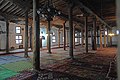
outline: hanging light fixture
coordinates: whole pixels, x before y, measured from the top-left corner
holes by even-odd
[[[107,34],[110,36],[114,36],[116,34],[112,33]]]
[[[56,7],[53,6],[52,0],[48,0],[44,5],[41,5],[41,6],[37,12],[40,16],[41,17],[46,19],[47,20],[53,21],[52,20],[54,19],[52,18],[61,14],[62,13],[58,10],[54,8]]]

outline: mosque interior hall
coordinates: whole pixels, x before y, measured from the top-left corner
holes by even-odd
[[[120,31],[120,0],[0,0],[0,80],[120,80],[120,48],[120,35],[119,37]]]

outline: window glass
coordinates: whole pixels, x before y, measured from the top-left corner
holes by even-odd
[[[23,42],[22,38],[22,37],[23,36],[19,35],[17,36],[16,37],[16,44],[22,44],[22,40]]]
[[[77,38],[75,38],[75,42],[77,42]]]
[[[16,39],[18,39],[18,36],[16,36]]]
[[[51,41],[54,42],[56,42],[56,40]]]
[[[55,39],[55,36],[53,36],[52,39]]]
[[[119,30],[116,30],[116,34],[118,35],[119,34]]]
[[[107,31],[105,31],[105,35],[107,35]]]
[[[64,36],[63,38],[63,43],[64,41]]]
[[[55,36],[52,36],[52,42],[56,42],[56,40]]]
[[[74,35],[77,36],[77,34]]]
[[[17,26],[16,29],[16,33],[21,33],[21,27]]]

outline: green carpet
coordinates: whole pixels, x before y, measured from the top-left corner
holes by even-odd
[[[0,66],[0,80],[5,80],[7,78],[15,75],[19,73],[17,73],[15,72],[4,68]]]
[[[7,69],[17,72],[25,70],[30,69],[34,66],[31,65],[33,64],[28,61],[18,61],[20,62],[16,62],[2,65],[1,66]]]

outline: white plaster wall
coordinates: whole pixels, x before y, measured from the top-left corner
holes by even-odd
[[[53,27],[50,29],[52,30],[50,31],[55,33],[56,42],[52,42],[52,35],[51,38],[51,44],[54,45],[58,46],[58,28],[54,27]],[[60,36],[61,38],[61,34],[60,32]],[[61,39],[60,40],[61,42]]]
[[[47,32],[46,27],[42,26],[40,29],[40,35],[42,31],[43,33],[43,37],[44,35],[45,39],[42,39],[42,45],[43,47],[47,45],[47,34],[46,36]]]
[[[9,48],[14,47],[15,48],[19,48],[19,45],[23,45],[24,48],[25,39],[24,37],[26,37],[24,35],[25,25],[18,25],[14,23],[9,23]],[[6,33],[4,34],[0,34],[0,49],[6,49]],[[18,44],[16,44],[15,39],[16,35],[22,35],[23,37],[23,43],[21,44],[16,45]],[[6,23],[4,21],[0,21],[0,25],[2,26],[2,30],[5,31],[6,31]],[[15,32],[15,28],[16,26],[20,26],[21,28],[21,33],[20,34],[16,34]]]
[[[10,23],[9,26],[9,48],[13,47],[18,48],[19,48],[19,45],[23,45],[24,48],[25,40],[25,25],[18,25],[14,23]],[[6,47],[6,33],[4,34],[0,34],[0,49],[5,49]],[[54,27],[52,27],[51,29],[51,33],[53,31],[55,33],[56,41],[54,44],[52,41],[52,35],[51,38],[51,45],[58,45],[58,28]],[[22,35],[23,37],[23,42],[24,43],[20,44],[17,45],[15,41],[15,36],[18,35]],[[44,31],[45,39],[46,40],[42,40],[42,44],[44,44],[41,46],[47,46],[47,38],[46,34],[47,32],[45,26],[44,26],[39,30],[44,30],[45,32]],[[0,21],[0,25],[1,25],[3,31],[6,31],[6,23],[4,21]],[[21,29],[21,34],[16,34],[15,32],[15,28],[16,26],[20,26],[22,30]],[[60,39],[60,44],[63,44],[63,31],[61,28]],[[117,40],[118,42],[117,36],[113,36],[115,37],[112,37],[113,44],[116,45],[117,45]],[[65,33],[69,36],[68,37],[66,36],[68,40],[67,44],[68,42],[69,44],[69,39],[70,35],[69,34],[69,29],[67,34],[67,32]],[[113,28],[112,32],[115,33],[116,33],[117,28],[115,28],[117,27]],[[89,37],[88,40],[89,40],[88,43],[91,44],[91,37]],[[103,45],[104,43],[104,36],[102,39]],[[30,38],[28,42],[29,42],[28,45],[29,43],[29,47],[30,45]],[[81,45],[81,39],[80,37],[80,43]],[[79,41],[79,38],[76,39]],[[75,44],[78,44],[79,42],[77,43]],[[106,41],[107,43],[107,40]]]
[[[0,34],[0,49],[6,49],[6,33],[2,34]],[[3,31],[6,31],[6,23],[4,21],[0,21],[0,25]]]
[[[16,48],[16,44],[15,37],[16,36],[15,29],[16,24],[14,23],[10,23],[9,26],[9,48],[13,47]]]
[[[113,45],[117,45],[118,39],[118,35],[114,36],[112,38],[112,43]],[[118,27],[113,27],[112,30],[113,33],[116,34],[117,28]]]
[[[25,40],[25,25],[17,25],[16,23],[16,26],[20,26],[21,28],[21,33],[19,34],[15,34],[18,35],[22,35],[23,39],[23,43],[21,44],[16,44],[16,48],[19,48],[19,45],[23,45],[24,48]]]

